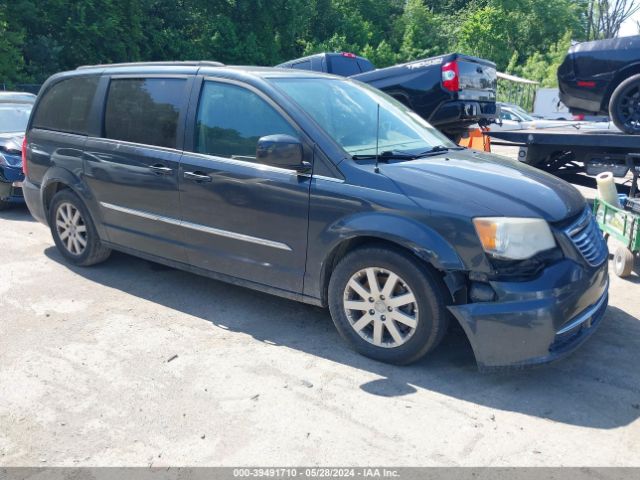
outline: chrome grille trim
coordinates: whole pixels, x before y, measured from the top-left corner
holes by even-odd
[[[575,247],[587,263],[591,266],[598,266],[608,259],[608,249],[602,233],[599,228],[594,217],[589,209],[587,208],[577,221],[565,229],[565,233],[570,239]]]

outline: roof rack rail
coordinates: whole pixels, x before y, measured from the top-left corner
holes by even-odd
[[[105,67],[124,67],[147,66],[198,66],[196,67],[205,66],[216,66],[214,67],[224,66],[223,63],[215,61],[155,61],[151,62],[139,62],[119,63],[107,64],[85,65],[77,67],[77,70]]]

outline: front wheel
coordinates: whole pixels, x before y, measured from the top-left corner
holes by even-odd
[[[445,287],[435,274],[418,260],[403,252],[379,247],[368,247],[353,251],[339,262],[331,277],[329,287],[329,306],[333,321],[341,336],[358,352],[373,359],[394,364],[406,364],[414,362],[436,347],[445,334],[449,322],[445,306]]]
[[[58,249],[67,260],[74,264],[82,266],[88,266],[102,262],[109,257],[111,250],[102,245],[88,211],[84,204],[76,194],[69,190],[61,190],[53,197],[49,213],[49,223],[54,241]]]
[[[621,83],[614,91],[611,97],[609,107],[610,117],[617,128],[626,133],[631,134],[640,134],[640,74],[631,77]]]

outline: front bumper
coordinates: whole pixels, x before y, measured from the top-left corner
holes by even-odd
[[[0,201],[11,203],[24,203],[24,199],[22,189],[22,182],[24,178],[21,167],[17,168],[8,166],[0,167]]]
[[[574,351],[598,328],[607,306],[608,298],[608,261],[597,268],[587,268],[569,259],[565,259],[545,269],[537,279],[526,282],[490,282],[497,295],[497,301],[456,305],[448,308],[465,330],[474,352],[478,366],[482,370],[505,367],[521,367],[545,363],[559,359]]]

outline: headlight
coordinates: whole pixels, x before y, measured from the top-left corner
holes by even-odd
[[[554,248],[556,243],[548,224],[545,220],[530,218],[517,218],[492,217],[488,218],[475,218],[473,222],[484,251],[498,258],[517,260],[522,260],[530,258],[540,252]]]

